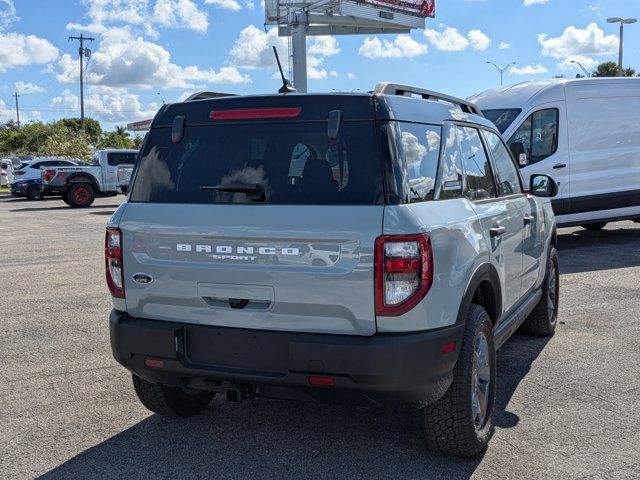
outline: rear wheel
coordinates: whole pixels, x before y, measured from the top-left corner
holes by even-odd
[[[496,384],[495,348],[493,340],[491,320],[485,309],[478,305],[472,304],[467,315],[465,331],[458,360],[453,372],[453,382],[443,397],[423,410],[423,416],[426,440],[430,449],[444,453],[464,457],[471,457],[479,454],[485,449],[494,429],[494,411]]]
[[[544,336],[553,335],[557,324],[557,320],[559,299],[559,280],[558,259],[556,249],[552,246],[549,255],[545,279],[542,288],[542,295],[536,307],[522,325],[520,329],[523,333]]]
[[[44,196],[40,187],[36,185],[31,185],[27,190],[26,195],[29,200],[42,200]]]
[[[70,206],[74,208],[85,208],[90,206],[93,202],[95,198],[95,189],[88,183],[77,183],[70,186],[67,191],[67,199]]]
[[[594,223],[582,225],[583,228],[589,231],[595,231],[602,230],[607,224],[607,222],[597,222],[599,223]]]
[[[155,413],[166,417],[175,418],[192,416],[202,411],[210,402],[216,393],[197,390],[188,390],[149,382],[133,374],[132,376],[134,388],[139,399],[146,408]]]

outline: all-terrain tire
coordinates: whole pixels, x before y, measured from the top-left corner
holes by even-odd
[[[474,457],[485,450],[494,430],[494,412],[496,385],[496,362],[491,319],[484,308],[472,303],[466,318],[466,326],[457,363],[454,368],[452,384],[443,397],[423,410],[424,431],[428,447],[432,450],[462,457]],[[487,368],[489,379],[486,394],[486,406],[484,418],[479,423],[474,411],[474,387],[478,377],[474,369],[475,362],[479,362],[476,352],[477,343],[481,337],[486,340]]]
[[[538,303],[520,328],[520,332],[528,334],[543,336],[548,336],[554,334],[557,322],[559,299],[559,281],[558,258],[556,250],[552,245],[549,255],[545,277],[542,288],[542,295]]]
[[[95,201],[95,191],[92,185],[88,183],[75,183],[70,185],[67,191],[67,198],[69,205],[73,208],[85,208],[90,206]]]
[[[31,185],[27,190],[26,195],[29,200],[41,200],[45,197],[44,196],[40,187],[36,185]]]
[[[202,411],[210,402],[216,394],[212,392],[198,391],[188,392],[183,389],[149,382],[132,373],[132,378],[135,391],[140,401],[146,408],[155,413],[170,418],[179,418],[192,416]]]
[[[61,197],[64,203],[70,206],[71,206],[69,201],[68,198],[68,192],[66,191],[64,192],[63,192]]]
[[[607,222],[601,222],[597,223],[593,223],[582,225],[582,229],[583,228],[589,231],[598,231],[603,229],[607,224]]]

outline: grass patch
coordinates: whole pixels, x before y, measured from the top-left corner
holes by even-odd
[[[8,186],[0,186],[0,193],[10,193],[10,190]]]

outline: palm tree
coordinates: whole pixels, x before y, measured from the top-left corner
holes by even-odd
[[[614,61],[610,61],[599,64],[597,68],[592,75],[594,77],[614,77],[618,76],[618,65]],[[635,76],[636,71],[632,68],[629,67],[622,70],[622,76],[627,77]]]
[[[115,133],[119,136],[125,137],[129,137],[129,133],[127,131],[125,126],[116,126],[115,131]]]

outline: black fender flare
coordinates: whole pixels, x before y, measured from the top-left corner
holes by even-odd
[[[486,281],[491,287],[493,295],[493,308],[488,312],[495,326],[498,322],[502,311],[502,294],[500,278],[495,267],[489,263],[484,263],[477,268],[468,284],[462,299],[456,321],[456,325],[464,324],[469,308],[472,303],[474,295],[476,291],[482,282]]]
[[[94,189],[97,194],[100,190],[98,183],[95,178],[90,174],[82,172],[76,172],[78,173],[73,173],[67,177],[66,182],[67,187],[73,183],[90,183]]]

